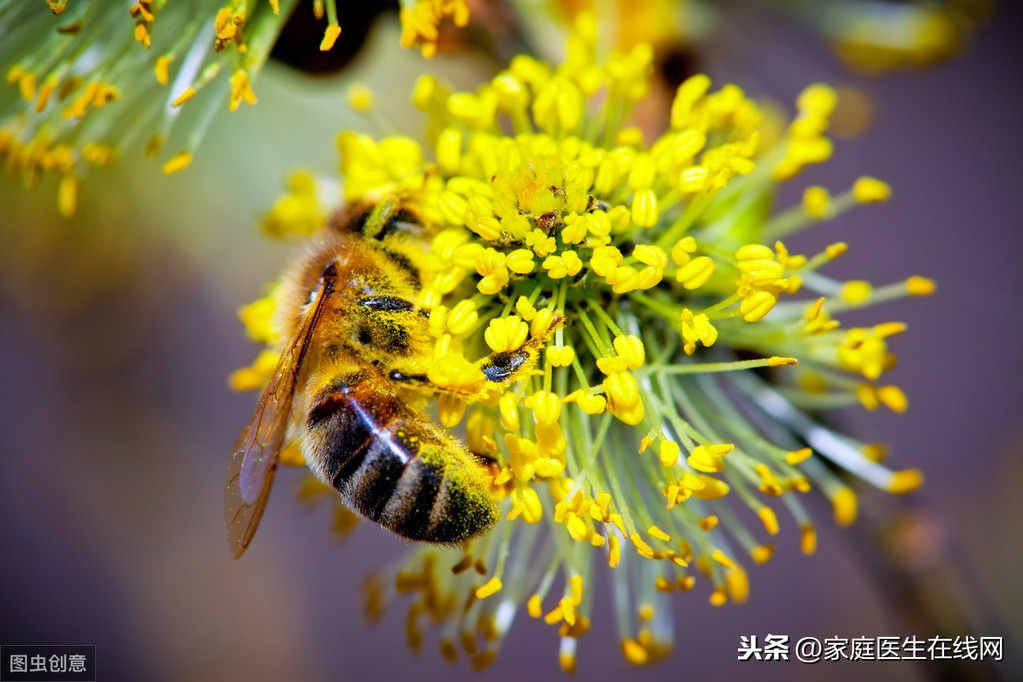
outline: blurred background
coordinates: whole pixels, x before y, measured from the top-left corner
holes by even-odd
[[[256,84],[260,104],[217,117],[192,167],[167,177],[155,163],[130,160],[85,182],[75,218],[57,217],[50,187],[28,193],[4,175],[0,183],[0,642],[8,644],[95,644],[102,680],[262,680],[459,679],[474,676],[464,661],[452,668],[429,641],[418,657],[405,648],[403,609],[396,606],[372,629],[363,618],[360,585],[372,568],[401,557],[400,541],[365,524],[342,546],[331,537],[326,509],[308,513],[295,497],[300,471],[282,470],[256,540],[240,562],[229,559],[223,524],[223,487],[230,448],[253,412],[256,397],[227,390],[226,375],[256,355],[236,318],[237,307],[259,296],[297,248],[260,235],[259,218],[280,192],[286,171],[299,166],[334,176],[337,160],[333,138],[342,127],[375,125],[348,112],[344,80],[313,80],[271,63]],[[927,474],[924,489],[908,500],[864,495],[861,522],[851,530],[834,529],[828,505],[817,503],[820,544],[814,557],[799,554],[797,528],[784,523],[773,561],[750,569],[751,595],[745,606],[710,607],[705,588],[676,597],[676,652],[663,663],[631,669],[620,655],[606,575],[599,576],[593,630],[579,641],[578,673],[581,677],[655,679],[711,675],[717,678],[926,680],[946,674],[926,664],[879,662],[775,663],[735,661],[740,635],[871,637],[908,634],[906,591],[878,568],[874,529],[899,517],[897,532],[914,545],[909,569],[924,578],[924,597],[963,604],[981,635],[1005,635],[1007,652],[1023,634],[1023,361],[1022,266],[1023,53],[1019,2],[1005,2],[958,59],[924,70],[866,78],[847,71],[820,40],[791,23],[757,30],[752,50],[740,22],[723,49],[701,56],[700,68],[788,106],[802,87],[816,80],[857,87],[874,104],[870,128],[854,139],[837,139],[835,159],[804,174],[782,197],[782,205],[797,201],[803,186],[818,183],[838,191],[863,173],[886,179],[895,190],[890,203],[852,210],[791,244],[800,253],[842,239],[852,248],[829,272],[885,284],[916,273],[937,279],[937,295],[871,308],[862,321],[905,320],[910,330],[891,344],[901,361],[890,377],[910,396],[906,415],[854,410],[840,417],[862,439],[889,442],[894,468],[920,467]],[[374,84],[386,119],[415,120],[406,94],[426,66],[459,85],[472,86],[483,72],[442,56],[425,66],[418,53],[396,49],[399,31],[393,14],[380,22],[344,76]],[[563,679],[550,626],[520,613],[487,679]]]

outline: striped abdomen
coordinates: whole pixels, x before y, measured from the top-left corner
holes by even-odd
[[[322,480],[336,488],[351,508],[369,519],[410,540],[453,544],[486,532],[498,519],[497,505],[489,489],[485,468],[462,444],[406,405],[377,371],[368,368],[339,377],[317,396],[307,418],[307,434],[302,444],[307,460]]]

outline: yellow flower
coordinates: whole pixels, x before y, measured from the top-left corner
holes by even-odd
[[[894,363],[888,339],[904,328],[896,323],[842,330],[834,314],[904,295],[929,293],[934,283],[919,277],[879,288],[840,282],[818,272],[846,249],[841,243],[809,257],[793,253],[779,238],[884,193],[875,180],[834,199],[820,190],[808,191],[801,203],[775,217],[722,220],[740,196],[760,198],[831,152],[826,133],[835,93],[825,85],[810,86],[799,98],[799,113],[783,138],[766,145],[760,109],[735,85],[715,90],[707,76],[695,76],[679,86],[671,110],[671,127],[645,145],[642,135],[625,134],[633,105],[648,89],[650,47],[641,45],[598,61],[593,27],[584,16],[570,41],[567,62],[555,67],[524,56],[472,93],[451,92],[432,79],[420,81],[413,99],[428,115],[433,136],[425,147],[399,136],[378,140],[348,132],[340,140],[346,199],[358,201],[396,195],[427,222],[422,251],[429,264],[419,299],[430,302],[429,329],[438,346],[428,376],[444,393],[438,403],[443,424],[458,423],[468,408],[467,436],[495,460],[493,484],[505,517],[493,531],[464,548],[419,547],[406,567],[374,582],[371,605],[412,592],[411,624],[425,608],[445,632],[461,631],[463,641],[441,640],[441,652],[451,659],[460,647],[477,667],[492,661],[518,608],[557,630],[562,664],[573,661],[578,641],[591,626],[593,563],[606,560],[622,581],[645,591],[642,618],[627,593],[619,593],[623,654],[634,663],[653,661],[670,650],[669,618],[653,616],[671,608],[668,596],[706,578],[714,605],[745,600],[749,587],[742,556],[760,564],[772,555],[767,539],[785,527],[775,510],[787,509],[801,529],[801,547],[812,552],[816,531],[799,497],[818,489],[831,501],[841,524],[854,519],[857,500],[837,469],[898,494],[920,483],[919,474],[893,471],[868,458],[855,440],[815,421],[804,411],[854,403],[903,411],[909,403],[897,386],[872,384]],[[534,365],[509,385],[488,382],[478,368],[487,355],[524,350]],[[268,333],[254,316],[269,313],[263,302],[245,309],[246,325],[262,339]],[[763,527],[750,528],[733,509],[749,507]],[[755,371],[774,367],[785,391]],[[423,18],[415,40],[429,40],[431,30]],[[435,18],[456,5],[431,3]],[[803,375],[819,377],[814,390],[804,389]],[[417,624],[408,635],[413,646],[421,637]],[[243,375],[235,383],[248,386],[256,375]]]

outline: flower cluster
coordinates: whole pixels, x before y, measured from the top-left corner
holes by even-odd
[[[381,572],[368,583],[368,614],[377,616],[396,595],[411,596],[406,629],[411,647],[422,645],[424,623],[438,626],[441,654],[455,660],[460,649],[477,668],[492,661],[513,619],[522,610],[553,628],[561,639],[560,665],[574,669],[577,643],[590,627],[593,576],[600,562],[610,565],[623,655],[637,665],[663,657],[672,644],[671,593],[688,591],[705,579],[713,606],[747,599],[745,559],[762,564],[773,555],[773,538],[785,525],[798,530],[804,553],[814,552],[817,531],[799,498],[815,488],[831,501],[838,524],[853,523],[858,506],[848,475],[893,493],[906,493],[922,483],[918,470],[892,471],[880,462],[880,450],[814,420],[820,410],[855,404],[904,411],[907,399],[897,386],[877,383],[895,361],[887,340],[905,327],[892,321],[865,328],[843,328],[834,315],[906,295],[928,295],[935,285],[921,276],[877,288],[864,281],[839,282],[819,272],[848,248],[842,242],[803,256],[780,240],[854,205],[885,200],[890,188],[878,179],[862,178],[836,197],[820,186],[807,188],[802,204],[774,214],[771,203],[778,185],[832,154],[826,133],[836,94],[824,84],[806,88],[787,127],[766,114],[734,84],[715,90],[706,76],[694,76],[677,88],[668,129],[653,139],[629,122],[632,107],[647,94],[653,50],[646,43],[598,60],[595,22],[583,15],[568,43],[567,59],[557,68],[524,55],[474,92],[453,92],[428,75],[418,82],[412,100],[427,118],[428,149],[408,137],[374,138],[349,131],[339,137],[345,200],[359,201],[401,196],[431,228],[423,242],[432,264],[417,303],[428,309],[437,352],[430,380],[453,389],[465,387],[467,362],[534,343],[544,345],[535,371],[509,386],[490,385],[471,400],[442,396],[437,407],[444,426],[464,425],[467,445],[497,461],[493,482],[505,517],[489,534],[459,549],[419,546],[403,567]],[[323,211],[307,177],[298,176],[267,218],[274,232],[309,234]],[[269,341],[272,295],[242,309],[253,338]],[[271,351],[231,378],[236,388],[257,388],[275,365]]]

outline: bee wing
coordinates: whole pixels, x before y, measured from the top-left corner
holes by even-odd
[[[309,306],[295,336],[281,357],[270,381],[263,393],[254,416],[235,444],[228,471],[228,478],[225,490],[225,515],[227,526],[229,551],[236,560],[244,553],[256,531],[268,498],[291,413],[299,375],[326,298],[332,287],[332,280],[328,280],[319,287],[315,304]]]

